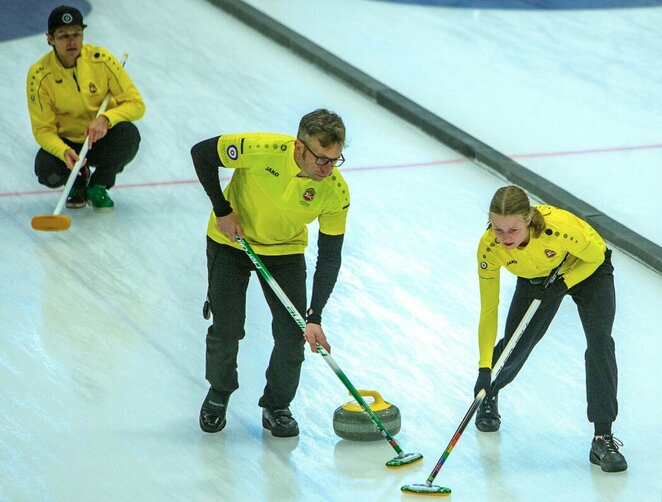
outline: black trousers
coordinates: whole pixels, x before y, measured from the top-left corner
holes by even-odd
[[[617,367],[612,329],[615,313],[615,296],[611,250],[605,252],[605,260],[591,276],[568,290],[567,295],[571,296],[576,305],[586,338],[585,363],[588,420],[595,424],[610,425],[616,418],[618,410],[617,397]],[[563,296],[554,301],[538,309],[493,384],[491,393],[496,393],[515,378],[536,344],[542,339],[560,306]],[[495,347],[493,358],[494,365],[516,329],[533,299],[532,294],[536,286],[526,279],[518,278],[515,290],[506,321],[505,337],[499,341]]]
[[[246,293],[251,272],[256,270],[246,253],[230,246],[219,244],[207,237],[207,256],[209,280],[209,296],[214,323],[208,328],[206,342],[206,377],[216,398],[229,398],[230,394],[239,387],[237,365],[239,342],[245,335],[244,327],[246,316]],[[258,403],[260,407],[286,408],[295,396],[299,384],[301,368],[304,358],[304,337],[299,327],[263,278],[258,274],[262,289],[272,315],[273,348],[266,373],[266,386]],[[260,256],[265,266],[300,313],[306,312],[306,267],[304,254],[277,256]]]
[[[103,138],[93,144],[87,155],[87,165],[95,168],[89,180],[89,185],[101,185],[107,188],[114,186],[116,177],[137,154],[141,137],[138,130],[132,122],[121,122],[109,130]],[[63,186],[66,182],[71,172],[67,167],[65,162],[40,148],[35,159],[35,170],[39,183],[52,188]],[[69,146],[79,153],[83,145],[64,140]],[[84,177],[78,176],[73,186],[83,186],[86,182]]]

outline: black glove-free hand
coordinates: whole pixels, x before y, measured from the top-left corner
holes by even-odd
[[[474,397],[479,393],[481,389],[485,389],[488,396],[491,391],[491,368],[479,368],[479,373],[474,389]]]
[[[546,288],[541,285],[534,291],[534,298],[539,299],[541,302],[540,308],[545,308],[546,304],[562,296],[569,290],[563,278],[564,277],[559,277]]]

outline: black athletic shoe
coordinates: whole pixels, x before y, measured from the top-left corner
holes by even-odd
[[[264,408],[262,415],[262,423],[263,427],[271,431],[271,434],[276,437],[293,437],[299,434],[298,422],[293,417],[289,409],[289,408],[280,409],[268,408]]]
[[[68,195],[65,203],[66,207],[70,209],[75,208],[84,208],[87,203],[87,188],[84,186],[79,186],[81,187],[74,186]]]
[[[481,403],[478,409],[475,423],[478,430],[484,432],[495,432],[499,430],[501,421],[500,420],[500,416],[498,412],[498,394],[486,397]]]
[[[210,390],[202,405],[199,418],[199,425],[204,432],[211,433],[219,432],[226,426],[226,415],[228,399],[219,399],[212,395],[213,392],[210,388]]]
[[[90,171],[87,166],[83,166],[79,171],[78,178],[67,197],[65,205],[68,208],[84,208],[87,203],[87,187],[88,179],[90,176]]]
[[[620,446],[623,446],[623,443],[612,435],[605,435],[599,438],[594,438],[592,442],[589,458],[590,462],[601,467],[602,471],[609,472],[621,472],[627,469],[627,463],[623,455],[618,451]]]

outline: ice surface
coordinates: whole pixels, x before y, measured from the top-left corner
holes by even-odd
[[[64,233],[38,233],[29,228],[32,215],[52,211],[60,194],[40,188],[31,170],[36,146],[31,134],[24,96],[25,75],[30,64],[48,50],[43,34],[0,43],[0,65],[3,69],[0,156],[4,167],[0,198],[0,500],[156,500],[206,501],[403,500],[399,486],[425,481],[469,406],[476,371],[478,299],[474,254],[492,194],[504,181],[466,161],[414,128],[202,0],[94,1],[87,20],[86,40],[129,55],[127,69],[146,99],[147,113],[138,124],[143,138],[140,152],[111,192],[118,209],[109,216],[71,210],[72,228]],[[341,275],[323,318],[335,359],[356,387],[375,389],[402,411],[402,430],[396,438],[404,451],[424,453],[423,463],[393,472],[383,465],[396,454],[385,441],[362,443],[341,440],[332,431],[333,410],[351,397],[320,356],[307,352],[300,389],[292,408],[302,431],[297,439],[279,440],[262,429],[257,405],[272,344],[268,309],[255,279],[249,289],[247,335],[240,348],[240,388],[231,398],[226,429],[217,436],[201,433],[196,420],[205,391],[204,358],[206,325],[200,313],[206,289],[205,230],[210,204],[195,178],[188,151],[195,142],[220,133],[256,130],[295,133],[300,115],[325,105],[343,115],[349,130],[344,171],[353,196]],[[661,492],[657,421],[662,284],[658,275],[615,249],[618,308],[614,332],[620,371],[620,414],[614,428],[631,468],[623,474],[605,474],[587,461],[592,429],[585,416],[583,354],[585,342],[574,306],[569,300],[515,382],[501,394],[502,431],[481,435],[470,425],[434,483],[453,488],[452,500],[658,500]],[[467,33],[479,43],[483,34],[461,28],[461,23],[497,15],[518,26],[522,36],[539,37],[531,13],[474,12],[457,21],[455,39]],[[615,144],[613,138],[569,144],[515,143],[522,129],[502,132],[500,147],[520,152]],[[356,21],[367,5],[388,16],[394,5],[377,2],[356,2],[356,12],[340,7],[318,35],[327,37]],[[654,221],[648,209],[656,195],[650,179],[632,175],[647,190],[633,201],[642,228]],[[414,51],[405,59],[394,58],[393,67],[405,73],[418,57],[425,66],[427,55]],[[634,99],[616,104],[622,113],[655,116]],[[403,12],[420,21],[420,47],[424,47],[426,22],[421,8],[409,6]],[[355,53],[374,50],[365,31],[354,30]],[[627,145],[660,142],[653,132],[627,137]],[[624,21],[643,21],[659,11],[625,11]],[[600,13],[618,29],[623,11]],[[453,53],[459,62],[478,55],[458,46]],[[451,121],[459,116],[462,104],[456,95],[448,114]],[[288,13],[287,2],[273,2],[273,16]],[[504,310],[514,282],[504,276]],[[314,267],[315,237],[307,253],[310,273]],[[463,101],[470,104],[481,89],[468,89]],[[618,176],[605,177],[613,190],[620,188]],[[469,130],[493,141],[488,125],[484,130]],[[517,42],[517,50],[525,57],[529,44]],[[569,79],[582,67],[568,66]],[[660,54],[654,44],[639,49]],[[326,2],[305,0],[320,9]],[[399,49],[396,39],[384,51]],[[476,71],[470,64],[453,70]],[[589,42],[577,32],[577,44]]]

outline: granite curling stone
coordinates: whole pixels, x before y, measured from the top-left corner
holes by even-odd
[[[383,434],[370,417],[356,401],[351,401],[334,410],[333,423],[334,431],[340,438],[357,441],[372,441],[383,439]],[[401,415],[399,409],[394,405],[383,400],[382,396],[375,390],[357,390],[361,396],[368,396],[373,398],[373,402],[366,402],[372,411],[382,424],[385,429],[391,436],[395,436],[401,429]]]

